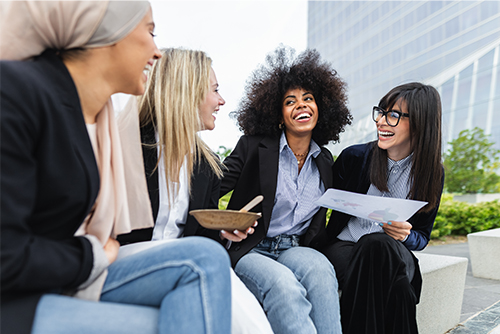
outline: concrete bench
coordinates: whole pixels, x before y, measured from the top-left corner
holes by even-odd
[[[467,269],[468,258],[438,255],[419,252],[413,252],[418,259],[423,279],[420,302],[417,306],[417,322],[419,330],[419,334],[442,334],[459,324]]]
[[[473,233],[467,235],[473,276],[483,278],[500,280],[500,228],[496,229]]]

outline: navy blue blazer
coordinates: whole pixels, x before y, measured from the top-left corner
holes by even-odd
[[[220,196],[224,195],[234,189],[227,209],[238,210],[246,204],[257,195],[264,195],[264,200],[251,211],[263,213],[259,221],[254,233],[241,242],[233,242],[229,250],[232,264],[234,267],[239,259],[253,248],[267,235],[272,211],[274,205],[278,174],[279,156],[279,137],[274,138],[263,136],[248,136],[244,135],[240,139],[231,154],[224,161],[226,168],[222,181]],[[314,215],[311,223],[301,240],[301,245],[318,249],[326,243],[325,225],[326,221],[326,208],[320,208],[318,212]],[[322,180],[326,188],[330,188],[332,184],[332,172],[333,159],[331,153],[323,146],[319,155],[314,160],[317,166]]]
[[[372,153],[372,148],[377,142],[370,142],[370,143],[355,145],[344,149],[335,162],[333,166],[333,188],[343,190],[364,194],[366,194],[371,183],[369,178]],[[438,209],[440,203],[429,212],[419,212],[412,216],[408,221],[412,226],[411,232],[404,244],[409,250],[422,250],[428,243]],[[353,216],[333,210],[327,227],[327,231],[331,242],[335,242],[335,239],[347,224],[349,219]],[[441,188],[443,186],[444,178],[443,176]]]
[[[29,333],[37,303],[42,294],[77,287],[89,277],[93,264],[92,246],[86,238],[74,236],[95,202],[99,188],[99,175],[93,151],[84,120],[76,87],[66,67],[54,51],[48,50],[32,61],[0,61],[1,171],[0,185],[1,197],[1,332],[5,334],[12,333]]]

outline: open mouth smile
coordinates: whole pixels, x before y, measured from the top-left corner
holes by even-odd
[[[379,137],[388,138],[392,137],[393,135],[394,137],[394,133],[386,131],[383,131],[379,130],[378,133]]]
[[[313,115],[309,112],[301,112],[296,115],[295,115],[293,119],[297,121],[305,121],[311,118],[312,116]]]
[[[143,73],[146,78],[149,77],[149,73],[151,72],[152,66],[152,65],[148,63],[148,65],[147,63],[143,70]]]

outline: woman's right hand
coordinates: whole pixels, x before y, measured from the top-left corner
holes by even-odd
[[[114,262],[117,258],[120,245],[118,241],[117,240],[110,237],[107,241],[103,248],[106,255],[110,264]]]
[[[223,241],[225,239],[232,241],[233,242],[240,242],[245,239],[246,239],[249,234],[253,234],[254,233],[254,229],[258,224],[257,220],[256,222],[250,227],[243,231],[237,230],[231,231],[221,230],[220,235]]]
[[[405,240],[407,236],[411,233],[412,226],[409,222],[395,221],[391,221],[386,223],[381,223],[382,227],[384,230],[386,234],[387,234],[396,240],[401,241]]]

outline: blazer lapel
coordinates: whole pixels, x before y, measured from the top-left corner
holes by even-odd
[[[73,148],[90,180],[89,185],[90,195],[89,209],[93,206],[99,190],[100,184],[99,172],[93,149],[80,105],[80,100],[74,83],[69,73],[66,68],[55,54],[46,51],[47,61],[54,70],[47,74],[48,77],[54,77],[54,82],[59,88],[60,96],[63,106],[66,110],[64,114],[66,117],[69,131],[68,132],[69,139],[74,143]]]
[[[189,210],[200,209],[205,209],[204,206],[207,201],[206,198],[208,195],[207,191],[210,181],[209,175],[207,175],[207,171],[211,168],[202,156],[201,161],[197,162],[193,168],[193,173],[191,177],[191,192],[189,204]]]
[[[322,150],[315,160],[315,162],[318,168],[320,175],[325,187],[325,189],[331,188],[332,186],[333,181],[332,172],[333,158],[327,159],[329,158],[325,156],[326,153]]]
[[[148,189],[150,199],[153,213],[153,220],[156,221],[159,209],[159,189],[158,172],[155,168],[157,163],[157,155],[158,155],[156,146],[152,147],[148,145],[156,144],[155,132],[152,123],[151,123],[141,128],[141,141],[142,145],[143,157]]]
[[[195,164],[191,178],[191,190],[188,211],[200,209],[210,209],[208,205],[210,193],[209,191],[211,187],[210,183],[210,179],[206,172],[210,167],[203,157],[202,160]],[[195,235],[199,226],[195,218],[188,214],[184,231],[184,236],[188,236]]]
[[[67,111],[69,128],[73,130],[67,132],[71,137],[72,135],[73,146],[76,156],[78,156],[82,166],[91,182],[89,182],[89,189],[92,196],[87,198],[91,199],[91,203],[88,203],[89,207],[93,206],[99,190],[100,184],[99,170],[98,169],[91,142],[83,119],[83,115],[80,109],[76,109],[65,104]],[[92,182],[92,180],[97,180],[97,182]]]
[[[264,199],[262,203],[262,211],[263,220],[266,225],[266,232],[269,224],[273,207],[277,184],[279,157],[279,137],[275,138],[265,137],[261,142],[259,146],[259,164],[260,186]]]

